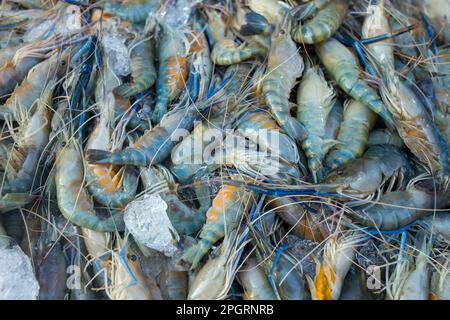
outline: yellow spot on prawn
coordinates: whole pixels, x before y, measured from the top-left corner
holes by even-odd
[[[436,294],[432,292],[430,292],[429,295],[429,300],[441,300],[439,296]]]
[[[178,56],[173,56],[169,58],[168,65],[168,72],[167,70],[168,77],[167,84],[169,85],[171,93],[172,92],[183,88],[188,74],[188,61],[186,57]]]
[[[335,283],[335,278],[334,271],[329,268],[330,267],[320,266],[318,271],[316,275],[314,283],[316,291],[316,299],[321,300],[332,300],[332,289],[331,285]],[[329,276],[328,278],[327,273]]]
[[[224,185],[218,193],[214,199],[211,207],[207,213],[207,221],[216,221],[220,215],[224,213],[227,206],[237,199],[235,199],[236,192],[240,189],[236,186]]]
[[[117,173],[117,167],[109,165],[92,165],[93,169],[93,174],[97,177],[97,181],[99,185],[103,188],[105,192],[111,193],[117,190],[120,179],[120,177]]]
[[[245,291],[244,294],[244,299],[247,300],[253,300],[255,296],[255,293],[252,291]]]

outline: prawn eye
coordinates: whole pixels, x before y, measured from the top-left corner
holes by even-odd
[[[61,62],[62,67],[63,66],[67,63],[63,60]]]
[[[130,260],[134,262],[134,261],[138,260],[137,259],[136,255],[132,254],[131,256],[130,254]]]
[[[279,35],[284,35],[286,33],[284,29],[281,29],[279,33],[281,34]]]
[[[344,170],[342,169],[338,169],[336,173],[338,174],[336,175],[342,176],[344,174]]]

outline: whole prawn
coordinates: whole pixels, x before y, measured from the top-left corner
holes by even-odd
[[[295,141],[300,142],[305,139],[307,132],[303,125],[296,119],[290,115],[289,96],[295,84],[296,79],[302,75],[304,67],[303,59],[297,51],[295,44],[285,30],[282,29],[272,34],[271,46],[268,59],[267,71],[263,81],[263,91],[265,100],[278,124]]]
[[[206,222],[201,230],[199,242],[186,251],[181,258],[181,260],[191,265],[191,269],[195,269],[203,257],[215,243],[225,236],[225,230],[233,230],[238,226],[243,216],[246,212],[249,206],[252,193],[244,188],[234,186],[225,184],[220,190],[213,200],[212,205],[206,213]]]
[[[37,109],[31,117],[24,113],[19,121],[20,127],[16,144],[13,144],[12,148],[7,151],[8,157],[0,160],[6,172],[6,176],[7,180],[2,182],[2,194],[6,195],[9,194],[4,201],[9,199],[10,205],[14,203],[15,198],[18,203],[22,203],[26,199],[31,199],[29,195],[32,194],[32,189],[33,183],[40,159],[42,153],[48,144],[50,130],[52,97],[55,86],[55,82],[50,80],[38,102]]]
[[[4,96],[12,92],[18,83],[19,84],[26,77],[30,69],[40,62],[44,59],[49,57],[49,52],[51,53],[51,50],[45,52],[45,47],[50,45],[57,38],[50,38],[50,39],[34,43],[28,44],[17,49],[16,53],[9,59],[2,63],[0,58],[0,97]],[[44,49],[43,51],[39,49]]]
[[[384,183],[389,182],[391,185],[397,179],[400,186],[413,172],[413,167],[409,160],[403,152],[394,146],[390,145],[374,145],[369,148],[361,158],[357,158],[349,162],[329,173],[322,184],[320,184],[316,187],[320,190],[336,191],[340,193],[347,193],[355,195],[364,196],[371,194],[377,191]]]
[[[368,48],[372,55],[377,66],[379,66],[386,81],[386,87],[381,87],[381,93],[389,112],[392,114],[398,132],[405,144],[424,164],[429,166],[432,171],[438,171],[438,178],[447,177],[450,173],[450,155],[445,139],[432,120],[426,109],[411,89],[395,75],[393,50],[389,43],[382,42],[378,43],[370,44]],[[366,19],[363,30],[363,34],[367,36],[372,36],[390,32],[389,25],[387,19],[384,15],[384,1],[380,1],[375,5],[370,5],[368,10],[370,14]]]
[[[99,203],[105,206],[115,208],[124,208],[135,196],[138,184],[138,178],[137,171],[130,167],[118,168],[111,165],[99,164],[87,164],[86,169],[86,174],[87,186],[90,193]],[[114,110],[115,98],[112,93],[115,76],[111,69],[107,60],[103,69],[103,74],[99,76],[95,95],[99,108],[99,118],[90,136],[86,145],[86,149],[96,149],[108,151],[113,148],[120,148],[120,143],[113,142]]]
[[[68,62],[69,53],[67,49],[62,54],[56,53],[47,59],[34,66],[28,73],[27,77],[15,89],[11,96],[7,100],[4,105],[0,106],[0,118],[4,120],[8,118],[15,120],[20,117],[20,113],[26,112],[33,107],[39,98],[48,81],[47,79],[54,77],[58,78],[62,76],[66,70]]]
[[[308,134],[304,141],[302,142],[302,146],[308,160],[308,166],[315,184],[322,180],[324,175],[322,162],[328,150],[334,143],[334,141],[325,141],[325,132],[329,114],[334,104],[334,91],[325,80],[321,70],[316,66],[309,66],[305,72],[297,93],[297,120],[304,124]]]
[[[158,55],[159,64],[156,82],[156,89],[157,99],[152,119],[157,124],[167,112],[169,103],[177,97],[186,84],[186,80],[189,72],[188,48],[185,47],[182,37],[181,31],[176,29],[168,24],[164,23],[160,23],[161,33],[159,44]]]
[[[356,58],[351,51],[338,41],[330,37],[328,40],[315,45],[316,51],[322,64],[332,77],[338,84],[342,90],[354,99],[361,102],[370,108],[374,112],[378,114],[385,122],[388,127],[393,128],[395,127],[392,117],[388,110],[375,90],[370,87],[364,80],[361,80],[361,75]]]
[[[92,198],[88,194],[84,185],[84,166],[81,147],[73,137],[66,145],[59,150],[55,165],[55,179],[58,207],[65,218],[78,226],[100,232],[112,232],[118,230],[123,230],[125,226],[123,219],[123,214],[120,212],[113,213],[110,217],[103,218],[97,215],[94,209]]]

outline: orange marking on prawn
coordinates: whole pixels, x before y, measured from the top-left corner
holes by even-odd
[[[91,165],[94,175],[98,178],[97,180],[99,185],[104,188],[104,191],[110,193],[114,192],[118,190],[118,185],[121,177],[117,173],[117,166],[106,165]]]
[[[206,49],[207,47],[207,45],[202,37],[200,37],[201,33],[200,32],[196,30],[193,34],[189,36],[189,40],[191,43],[189,50],[190,55],[191,54],[196,52],[200,52]]]
[[[316,295],[318,300],[332,300],[332,289],[329,282],[334,283],[335,281],[335,276],[333,270],[332,271],[330,267],[320,266],[314,281],[314,283],[316,290]],[[331,279],[328,278],[327,274],[329,274]]]
[[[173,56],[168,59],[168,75],[167,84],[169,85],[171,93],[172,92],[183,88],[188,74],[188,64],[187,57]]]
[[[214,198],[212,205],[212,207],[208,210],[207,214],[208,220],[217,220],[219,216],[223,213],[224,208],[225,208],[227,203],[234,201],[234,197],[236,193],[239,189],[239,187],[235,186],[228,185],[224,185],[222,189],[220,190],[218,195]]]

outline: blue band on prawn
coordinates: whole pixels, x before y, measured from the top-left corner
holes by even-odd
[[[141,105],[140,105],[144,97],[148,94],[150,90],[148,89],[147,88],[144,92],[137,94],[137,98],[133,104],[133,106],[132,110],[128,115],[125,121],[125,125],[126,125],[130,122],[132,118],[138,111],[141,107]]]
[[[79,61],[82,56],[86,56],[86,60],[82,63],[81,68],[81,74],[76,85],[73,93],[71,97],[70,102],[72,118],[73,120],[79,113],[80,115],[78,123],[79,136],[83,141],[83,131],[84,125],[87,119],[87,115],[85,109],[85,104],[82,98],[87,87],[90,79],[93,68],[95,57],[95,50],[97,46],[97,36],[90,36],[86,41],[71,59],[71,64],[74,64]],[[80,109],[80,104],[83,106]]]
[[[365,45],[374,43],[395,37],[410,31],[414,29],[419,25],[415,24],[408,26],[387,34],[380,35],[369,38],[361,39],[359,40],[350,38],[350,36],[341,36],[336,34],[332,36],[334,38],[344,44],[344,45],[351,46],[355,49],[363,64],[367,70],[372,76],[376,76],[375,72],[369,63],[366,57],[362,48],[364,44]]]
[[[213,43],[213,38],[211,29],[209,25],[207,24],[205,24],[204,28],[205,28],[207,36],[208,46],[209,44],[209,49],[212,50],[214,42]]]
[[[370,75],[375,76],[377,76],[376,75],[373,69],[370,65],[362,49],[362,45],[361,41],[352,39],[348,36],[345,36],[333,35],[334,38],[345,45],[353,47],[357,53],[361,60],[361,61],[369,73]]]
[[[422,21],[424,22],[425,28],[429,38],[430,38],[430,43],[433,54],[433,60],[436,64],[438,61],[438,57],[437,59],[438,53],[438,48],[436,42],[436,37],[433,30],[432,26],[429,23],[427,19],[423,13],[421,16]]]
[[[78,6],[82,7],[86,7],[89,5],[84,3],[83,3],[79,1],[73,0],[61,0],[64,2],[69,4]]]
[[[131,278],[130,284],[127,286],[129,287],[133,286],[137,284],[137,280],[133,273],[132,272],[130,267],[127,261],[126,256],[127,251],[129,247],[129,243],[126,243],[120,251],[119,255],[120,257],[120,259],[124,267]]]
[[[223,80],[221,84],[216,88],[215,87],[213,83],[211,85],[209,89],[207,94],[207,98],[211,98],[213,96],[223,88],[232,78],[231,74],[230,76],[229,76]]]
[[[17,28],[18,22],[14,22],[16,23],[12,23],[0,24],[0,31],[6,31]]]
[[[249,184],[244,182],[230,180],[226,180],[224,183],[237,186],[243,186],[254,192],[264,194],[271,196],[275,196],[280,197],[285,196],[308,195],[313,195],[325,197],[348,198],[350,198],[342,194],[326,192],[320,192],[316,190],[312,189],[296,190],[284,189],[280,188],[274,189],[253,184]],[[283,185],[277,185],[281,187]]]
[[[406,231],[412,226],[416,224],[417,224],[418,220],[416,220],[398,229],[392,230],[381,230],[373,228],[364,231],[372,235],[383,234],[389,235],[393,235],[400,234]]]
[[[191,103],[195,103],[198,97],[199,91],[199,78],[198,71],[197,73],[191,64],[189,76],[188,81],[188,91],[189,93],[187,97],[179,104],[183,105],[184,104],[186,99],[189,100],[189,106]]]
[[[269,281],[271,286],[275,293],[276,292],[278,291],[276,286],[275,284],[274,275],[275,269],[280,259],[282,253],[287,249],[287,245],[285,244],[284,244],[276,250],[276,254],[272,267],[268,276]]]
[[[71,58],[70,62],[72,65],[79,61],[82,56],[86,56],[88,59],[93,52],[94,54],[94,51],[97,46],[97,37],[95,36],[89,36],[87,40],[85,42],[79,49]]]
[[[257,216],[260,216],[261,209],[266,197],[267,196],[263,194],[260,198],[258,202],[256,204],[254,203],[251,210],[250,209],[249,218],[245,223],[245,227],[246,226],[250,223],[248,221],[250,221],[253,225],[253,223],[256,219]],[[248,231],[243,240],[244,243],[248,238],[250,231],[249,233]]]

